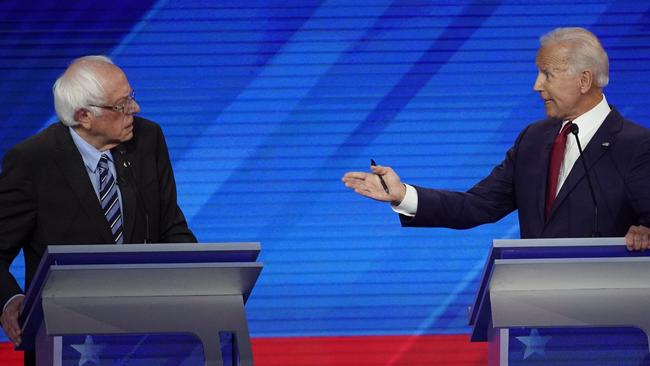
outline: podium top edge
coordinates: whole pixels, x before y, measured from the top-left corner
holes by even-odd
[[[509,259],[495,259],[494,262],[495,266],[532,265],[551,265],[555,264],[560,265],[577,265],[582,264],[586,265],[597,264],[618,264],[622,263],[630,265],[636,263],[645,263],[650,262],[650,257],[589,257],[587,258],[531,258]]]
[[[625,239],[622,237],[600,237],[598,238],[562,238],[540,239],[493,239],[493,248],[527,247],[572,247],[605,246],[616,246],[625,245]]]
[[[119,245],[111,244],[68,245],[49,245],[46,250],[51,254],[80,253],[143,253],[155,251],[156,252],[202,252],[247,251],[260,251],[261,247],[259,242],[229,242],[227,243],[161,243],[139,244],[123,244]]]
[[[186,269],[194,270],[213,269],[221,270],[237,269],[248,270],[263,269],[264,264],[260,262],[239,262],[211,263],[177,263],[167,264],[153,263],[131,264],[87,264],[65,265],[51,265],[50,271],[60,272],[75,271],[84,270],[82,271],[101,270],[136,270],[159,269],[165,270]]]

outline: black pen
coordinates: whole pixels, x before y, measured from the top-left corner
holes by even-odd
[[[383,186],[384,191],[388,194],[390,194],[389,190],[386,184],[381,175],[378,175],[379,178],[382,186]],[[375,166],[377,165],[373,158],[370,159],[371,163],[371,166]]]

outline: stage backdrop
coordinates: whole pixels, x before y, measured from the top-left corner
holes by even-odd
[[[611,58],[611,81],[605,95],[627,117],[647,125],[650,121],[650,4],[646,1],[440,1],[410,0],[342,1],[285,0],[281,1],[119,0],[109,1],[0,1],[0,153],[55,121],[50,86],[72,58],[89,54],[107,54],[126,71],[142,109],[141,115],[158,122],[165,132],[178,184],[179,201],[197,237],[204,242],[260,241],[265,269],[247,306],[258,365],[401,365],[432,364],[477,365],[485,363],[485,346],[468,343],[467,312],[492,238],[518,238],[517,218],[512,214],[498,223],[464,231],[441,229],[402,229],[388,205],[361,198],[344,187],[339,179],[348,170],[368,170],[370,158],[394,168],[407,183],[465,191],[499,163],[523,126],[544,117],[542,102],[531,88],[537,74],[534,62],[539,36],[558,26],[586,26],[600,37]],[[12,268],[17,277],[24,278],[21,257]],[[14,357],[6,344],[3,360]]]

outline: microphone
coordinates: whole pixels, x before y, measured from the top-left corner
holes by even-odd
[[[137,183],[132,169],[128,169],[131,167],[131,163],[126,157],[126,146],[122,145],[118,145],[117,150],[120,155],[123,159],[123,165],[126,171],[128,171],[131,179],[133,183],[133,188],[136,193],[136,199],[140,204],[143,207],[145,219],[145,233],[144,244],[148,244],[150,241],[150,225],[149,223],[150,219],[149,212],[140,191],[137,187]]]
[[[598,207],[592,183],[589,174],[586,162],[578,135],[579,129],[576,123],[570,122],[571,133],[575,136],[579,152],[579,158],[582,162],[585,173],[587,180],[589,189],[594,207],[594,226],[592,234],[592,237],[600,237],[601,235],[598,229]],[[608,143],[607,147],[610,145]]]

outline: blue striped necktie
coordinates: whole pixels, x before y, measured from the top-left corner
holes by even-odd
[[[100,201],[103,212],[111,228],[111,232],[115,243],[119,244],[123,244],[123,238],[122,219],[116,182],[108,167],[108,159],[106,154],[102,154],[100,158],[98,167],[100,176],[100,185],[99,189],[100,193]]]

